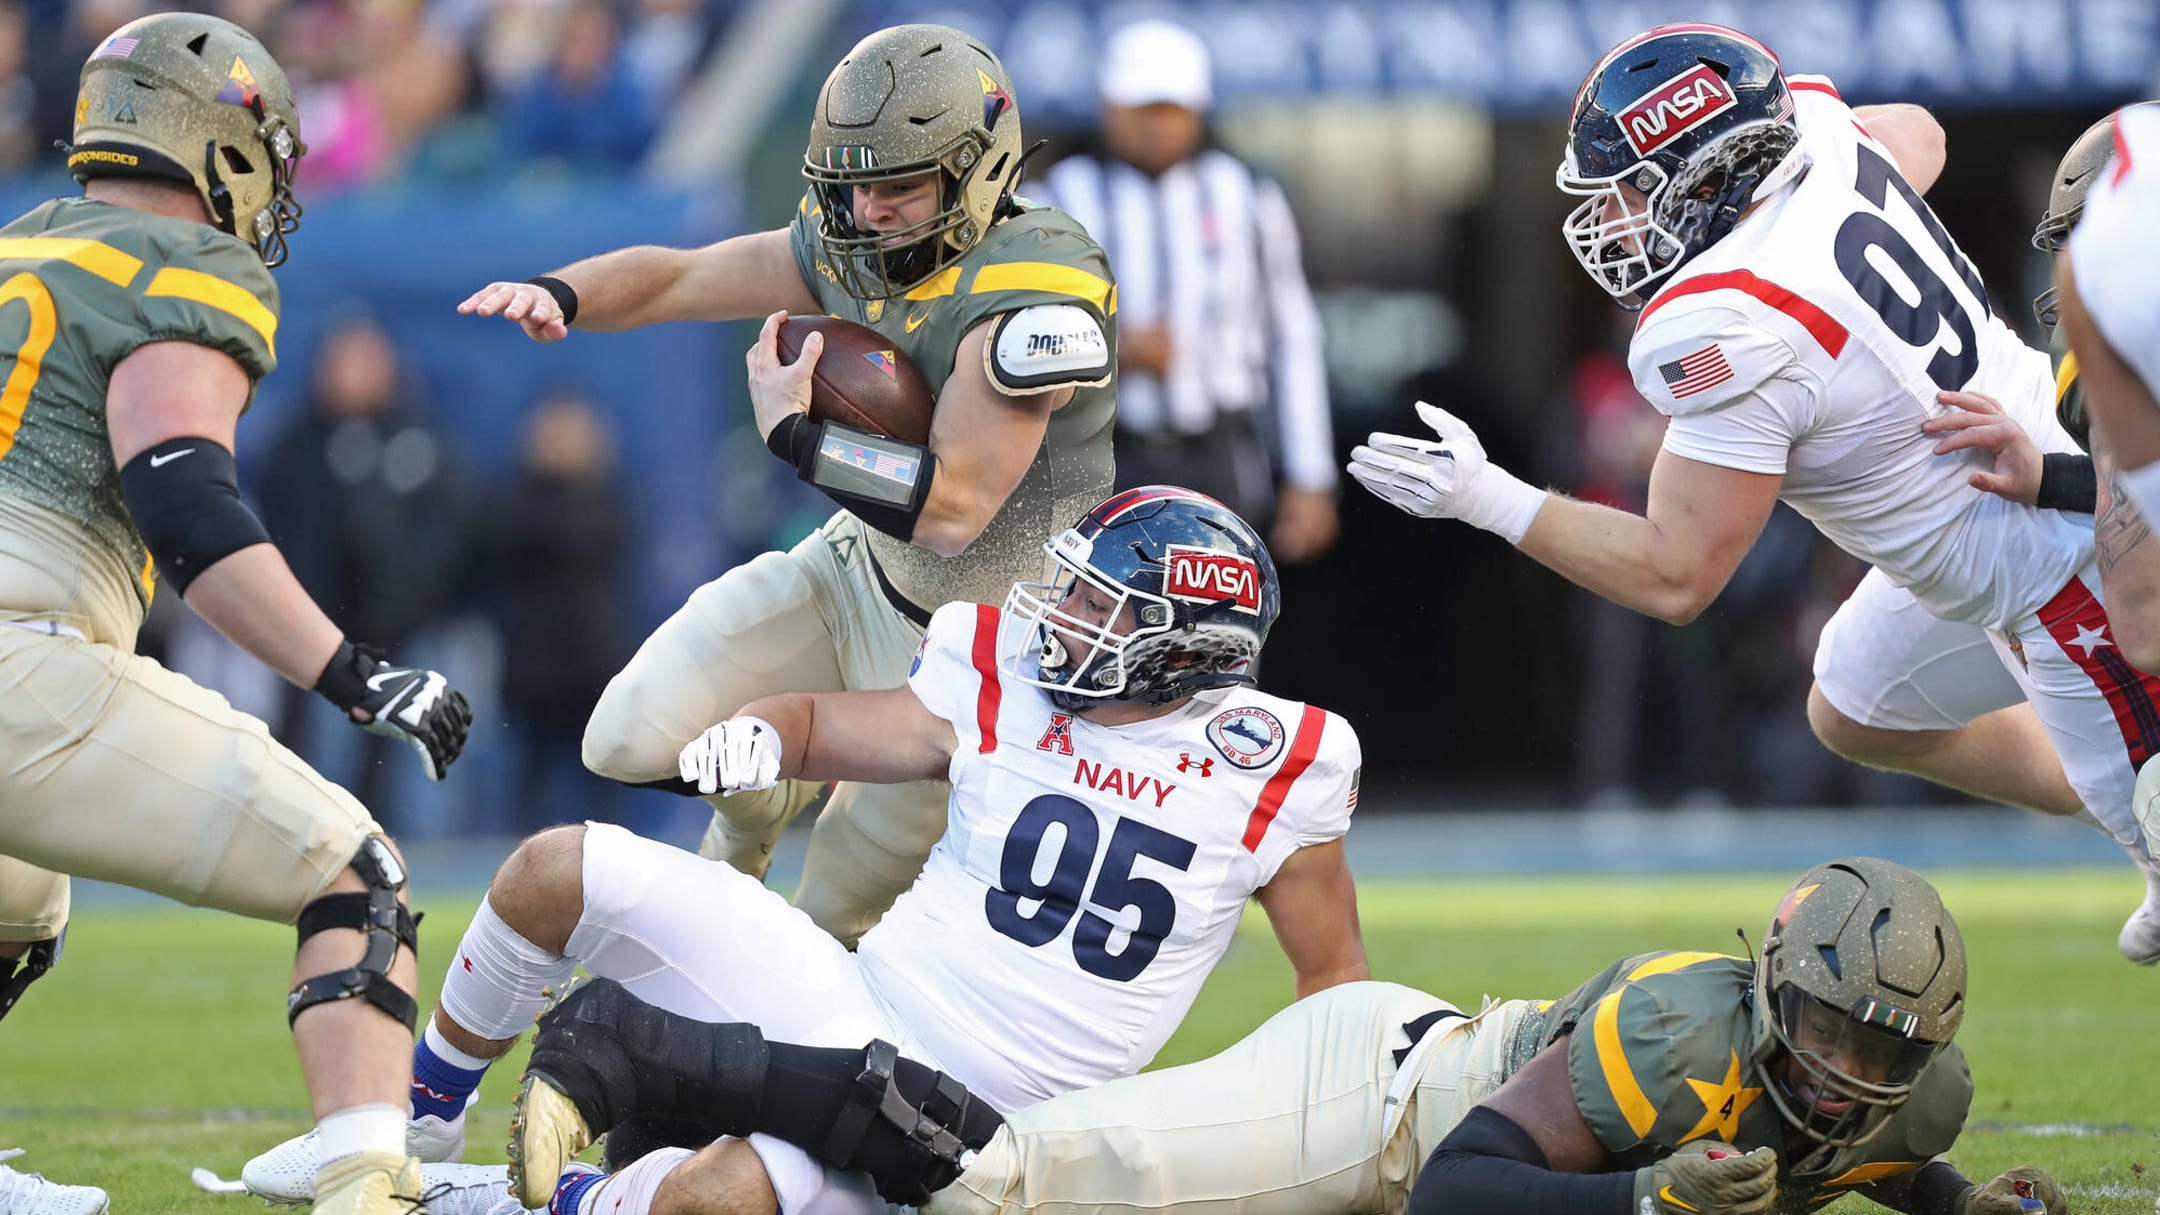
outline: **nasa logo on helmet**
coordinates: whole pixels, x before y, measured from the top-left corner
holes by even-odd
[[[1273,761],[1283,749],[1286,733],[1281,721],[1267,710],[1255,707],[1241,707],[1222,712],[1209,723],[1206,733],[1211,743],[1231,764],[1244,769],[1258,769]]]

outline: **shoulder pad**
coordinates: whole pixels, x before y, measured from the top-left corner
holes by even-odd
[[[1763,1090],[1748,1058],[1747,1013],[1742,1000],[1751,970],[1743,960],[1712,953],[1680,952],[1638,957],[1612,989],[1581,1012],[1568,1046],[1570,1075],[1579,1111],[1602,1145],[1618,1157],[1643,1148],[1661,1155],[1690,1140],[1713,1134],[1731,1143],[1748,1137],[1741,1129],[1743,1119],[1762,1120],[1770,1105],[1754,1110]]]
[[[1960,1048],[1954,1043],[1945,1047],[1920,1076],[1905,1104],[1891,1115],[1892,1124],[1880,1138],[1903,1145],[1902,1157],[1923,1162],[1949,1150],[1959,1135],[1969,1113],[1974,1090],[1969,1065]]]
[[[1782,314],[1743,291],[1710,288],[1673,297],[1668,305],[1652,304],[1656,311],[1642,322],[1629,347],[1629,370],[1639,393],[1663,414],[1676,417],[1710,411],[1742,397],[1796,364],[1794,348],[1760,312],[1776,318]],[[1724,276],[1708,275],[1667,288],[1684,291],[1697,283]]]
[[[152,336],[176,336],[226,352],[242,365],[251,378],[258,381],[275,369],[281,301],[277,283],[257,253],[237,238],[201,224],[197,230],[156,251],[162,263],[151,270],[142,291],[141,314]]]
[[[1006,394],[1034,394],[1066,387],[1094,387],[1109,383],[1116,360],[1102,325],[1088,309],[1072,304],[1038,304],[1000,315],[984,347],[986,370],[992,383]]]

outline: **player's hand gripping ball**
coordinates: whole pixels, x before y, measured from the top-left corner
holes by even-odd
[[[781,754],[779,735],[770,724],[757,717],[740,715],[712,726],[680,751],[677,769],[682,780],[695,783],[700,794],[728,794],[768,788],[777,783]]]

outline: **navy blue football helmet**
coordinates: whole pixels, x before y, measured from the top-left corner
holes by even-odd
[[[1776,55],[1749,36],[1724,26],[1693,23],[1658,26],[1625,41],[1598,60],[1578,92],[1556,184],[1562,191],[1587,198],[1563,223],[1564,237],[1587,273],[1626,307],[1640,308],[1678,267],[1726,235],[1751,200],[1766,196],[1791,181],[1802,167],[1792,101]]]
[[[1048,560],[1044,582],[1015,584],[1007,599],[998,642],[999,662],[1008,675],[1049,690],[1052,701],[1069,712],[1107,703],[1162,704],[1213,688],[1254,682],[1250,670],[1280,609],[1280,589],[1273,561],[1259,535],[1230,509],[1212,498],[1174,486],[1147,486],[1116,494],[1043,546]]]

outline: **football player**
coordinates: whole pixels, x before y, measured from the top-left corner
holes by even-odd
[[[2045,727],[2076,798],[2134,855],[2153,857],[2131,807],[2136,770],[2160,745],[2159,682],[2128,667],[2110,634],[2087,519],[2004,500],[1968,483],[1985,454],[1941,459],[1919,421],[1941,410],[1941,392],[1984,392],[2055,450],[2070,446],[2054,421],[2050,364],[1993,315],[1980,279],[1916,191],[1940,168],[1941,146],[1912,107],[1855,113],[1821,77],[1786,77],[1768,49],[1736,30],[1697,24],[1655,27],[1611,50],[1588,75],[1576,100],[1559,186],[1586,199],[1564,222],[1564,235],[1586,271],[1622,305],[1641,310],[1629,357],[1639,391],[1670,418],[1643,516],[1547,494],[1490,465],[1473,431],[1444,410],[1418,405],[1437,440],[1378,434],[1353,453],[1352,473],[1376,495],[1415,515],[1461,519],[1502,536],[1542,563],[1611,600],[1677,624],[1692,620],[1720,591],[1780,497],[1937,618],[1979,627]]]
[[[1871,572],[1828,622],[1819,641],[1808,711],[1815,733],[1832,750],[1855,761],[1909,773],[1994,799],[2101,824],[2082,808],[2038,719],[1978,625],[1934,618],[1905,590],[1876,570]],[[2083,514],[2096,512],[2094,460],[2071,450],[2043,451],[2001,404],[1982,393],[1941,393],[1945,411],[1921,423],[1923,431],[1941,436],[1936,455],[1971,449],[1987,451],[1994,463],[1969,474],[1970,484],[2016,501]],[[2130,506],[2116,497],[2096,536],[2102,583],[2117,621],[2157,602],[2149,587],[2129,582],[2159,558]],[[2111,148],[2111,119],[2102,119],[2072,143],[2056,172],[2048,206],[2036,227],[2033,242],[2042,252],[2059,253]],[[2076,361],[2057,322],[2057,291],[2051,287],[2035,300],[2035,314],[2051,335],[2049,354],[2055,365],[2056,422],[2077,446],[2091,450]],[[2146,898],[2118,933],[2119,950],[2136,963],[2160,962],[2160,867],[2132,848],[2147,885]],[[2040,436],[2056,449],[2063,444],[2052,432]]]
[[[466,1071],[415,1076],[458,1102],[579,964],[668,1010],[708,1021],[745,1021],[817,1045],[854,1045],[881,1036],[958,1077],[996,1107],[1015,1108],[1138,1070],[1169,1036],[1230,939],[1247,899],[1257,897],[1295,970],[1298,996],[1368,976],[1341,839],[1356,799],[1358,740],[1342,717],[1258,691],[1250,673],[1280,606],[1275,570],[1259,535],[1221,504],[1179,488],[1143,487],[1109,498],[1047,544],[1047,579],[1013,585],[1003,607],[952,603],[936,612],[906,684],[891,690],[767,695],[691,739],[678,760],[680,776],[712,794],[767,788],[783,779],[901,781],[951,774],[950,825],[914,886],[851,952],[750,875],[603,824],[555,828],[531,838],[504,864],[458,950],[430,1028],[455,1045]],[[588,1176],[553,1197],[556,1211],[642,1215],[658,1195],[712,1177],[790,1215],[878,1206],[860,1180],[828,1172],[797,1148],[762,1138],[656,1151],[611,1177]],[[546,1204],[568,1157],[592,1140],[573,1105],[545,1085],[526,1087],[513,1120],[512,1168],[528,1207]]]
[[[9,367],[0,403],[0,779],[0,941],[0,1013],[59,958],[71,873],[299,927],[288,1012],[319,1126],[308,1142],[323,1162],[319,1210],[387,1215],[418,1201],[418,1163],[407,1158],[402,1117],[415,1015],[413,931],[399,858],[367,810],[218,696],[132,651],[147,607],[160,581],[240,646],[293,682],[317,690],[365,728],[411,742],[434,779],[460,754],[471,715],[438,673],[401,667],[343,635],[304,593],[235,485],[235,423],[274,364],[280,297],[267,268],[281,263],[300,215],[292,175],[305,150],[287,77],[253,35],[215,16],[168,12],[126,24],[101,43],[82,69],[68,164],[85,194],[45,203],[0,230],[0,344]]]
[[[942,25],[900,25],[868,36],[835,67],[818,95],[803,167],[810,184],[790,227],[735,237],[698,250],[628,247],[523,283],[492,283],[462,303],[459,311],[507,318],[544,343],[576,329],[618,330],[668,321],[769,317],[749,355],[756,425],[777,457],[835,498],[842,511],[790,552],[767,554],[706,585],[653,634],[602,695],[584,734],[583,759],[599,775],[695,794],[675,779],[676,754],[713,723],[765,693],[897,687],[934,609],[950,601],[995,603],[1033,567],[1038,543],[1110,493],[1116,300],[1110,268],[1097,244],[1064,213],[1016,197],[1026,153],[1013,84],[998,59],[973,36]],[[808,376],[824,346],[813,336],[794,368],[782,368],[773,333],[783,315],[822,312],[875,328],[915,361],[939,398],[913,486],[880,500],[832,488],[820,435],[852,432],[806,418]],[[854,941],[914,878],[944,826],[945,785],[930,780],[890,786],[840,787],[817,820],[796,901],[843,942]],[[781,827],[823,791],[819,782],[794,779],[722,800],[700,852],[762,877]]]
[[[1505,1000],[1470,1016],[1435,996],[1390,983],[1349,983],[1293,1005],[1214,1058],[1052,1098],[1000,1118],[947,1078],[887,1052],[812,1048],[765,1040],[752,1027],[708,1025],[656,1009],[610,984],[586,986],[542,1018],[531,1064],[536,1083],[570,1095],[596,1129],[640,1109],[691,1120],[719,1133],[786,1134],[830,1163],[868,1170],[884,1196],[938,1215],[1223,1211],[1259,1215],[1630,1213],[1808,1211],[1849,1192],[1901,1211],[1980,1215],[2067,1210],[2060,1189],[2038,1169],[2020,1168],[1979,1186],[1936,1157],[1954,1144],[1972,1100],[1971,1074],[1952,1039],[1965,1013],[1965,957],[1956,924],[1926,881],[1895,863],[1857,856],[1815,867],[1788,889],[1772,917],[1759,961],[1708,953],[1652,953],[1619,960],[1560,1000]]]

